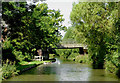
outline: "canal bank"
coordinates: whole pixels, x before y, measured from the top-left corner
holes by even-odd
[[[12,77],[18,76],[19,75],[23,73],[24,72],[36,67],[45,63],[47,63],[47,64],[52,62],[49,60],[45,61],[33,61],[29,62],[25,61],[22,61],[15,65],[16,64],[10,64],[12,65],[9,64],[8,66],[8,63],[4,64],[2,68],[2,72],[1,70],[2,74],[2,78],[0,79],[5,80],[6,80]]]
[[[119,80],[117,77],[112,75],[113,74],[109,74],[103,69],[92,69],[92,67],[90,65],[78,63],[71,61],[66,61],[58,59],[57,58],[56,62],[55,62],[51,64],[40,65],[36,67],[22,73],[21,75],[17,76],[11,78],[6,80],[8,83],[12,81],[113,81],[115,82]]]

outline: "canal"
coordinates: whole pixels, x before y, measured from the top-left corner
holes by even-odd
[[[41,65],[37,67],[27,71],[18,76],[16,76],[6,80],[9,83],[9,81],[118,81],[118,78],[117,77],[112,75],[113,74],[108,74],[103,70],[105,69],[92,69],[92,67],[86,64],[82,64],[69,61],[65,61],[58,59],[57,59],[55,63]]]

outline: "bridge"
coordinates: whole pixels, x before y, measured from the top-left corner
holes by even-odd
[[[85,54],[89,53],[86,51],[88,50],[87,45],[82,44],[78,43],[74,40],[72,39],[68,39],[70,40],[65,41],[60,44],[56,44],[56,47],[54,48],[50,48],[52,47],[47,48],[46,51],[44,49],[43,53],[44,59],[49,59],[49,57],[48,50],[52,52],[52,49],[70,49],[79,48],[79,53],[84,55]]]
[[[52,49],[70,49],[79,48],[79,53],[84,55],[85,54],[89,53],[86,51],[88,50],[87,45],[81,44],[59,44],[59,46],[58,44],[56,48],[49,48],[47,49],[52,51]]]
[[[71,48],[69,49],[74,48],[79,48],[88,49],[87,46],[88,45],[78,44],[60,44],[62,45],[58,45],[57,48],[54,49],[65,49],[65,48],[67,49]]]

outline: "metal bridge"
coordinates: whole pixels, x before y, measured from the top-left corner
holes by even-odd
[[[88,50],[87,45],[79,44],[59,44],[59,46],[58,44],[56,48],[48,48],[49,50],[56,49],[70,49],[79,48],[80,53],[79,51],[79,53],[84,55],[85,54],[89,53],[86,51]]]
[[[60,44],[56,44],[56,47],[54,48],[50,48],[52,47],[47,48],[47,50],[52,51],[52,49],[70,49],[79,48],[80,53],[79,51],[79,53],[84,55],[85,54],[89,53],[86,51],[88,50],[87,45],[77,43],[76,41],[68,39],[70,40],[68,42],[68,40],[63,42]],[[47,51],[44,51],[45,55],[44,55],[46,58],[47,60],[49,57],[49,55]]]
[[[87,46],[88,45],[78,44],[62,44],[56,48],[60,49],[61,47],[61,49],[64,48],[79,48],[88,49]]]

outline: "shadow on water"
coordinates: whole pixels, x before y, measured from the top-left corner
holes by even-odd
[[[39,66],[30,70],[27,71],[22,74],[23,75],[43,75],[44,74],[45,75],[56,74],[56,67],[55,66],[47,65],[42,65],[40,66]]]
[[[118,81],[118,79],[115,75],[105,72],[105,70],[103,69],[93,69],[89,72],[91,72],[90,76],[88,80],[91,81]]]
[[[55,74],[56,76],[57,72],[58,67],[57,69],[58,65],[61,63],[56,57],[56,62],[54,62],[50,64],[44,64],[32,69],[27,71],[22,74],[23,75],[46,75]]]
[[[93,68],[86,64],[75,63],[74,61],[67,61],[61,60],[58,58],[57,58],[55,63],[49,64],[47,64],[41,65],[37,67],[27,71],[18,76],[13,77],[7,80],[8,81],[115,81],[119,80],[114,76],[110,75],[107,75],[105,71],[102,69],[91,69]]]

